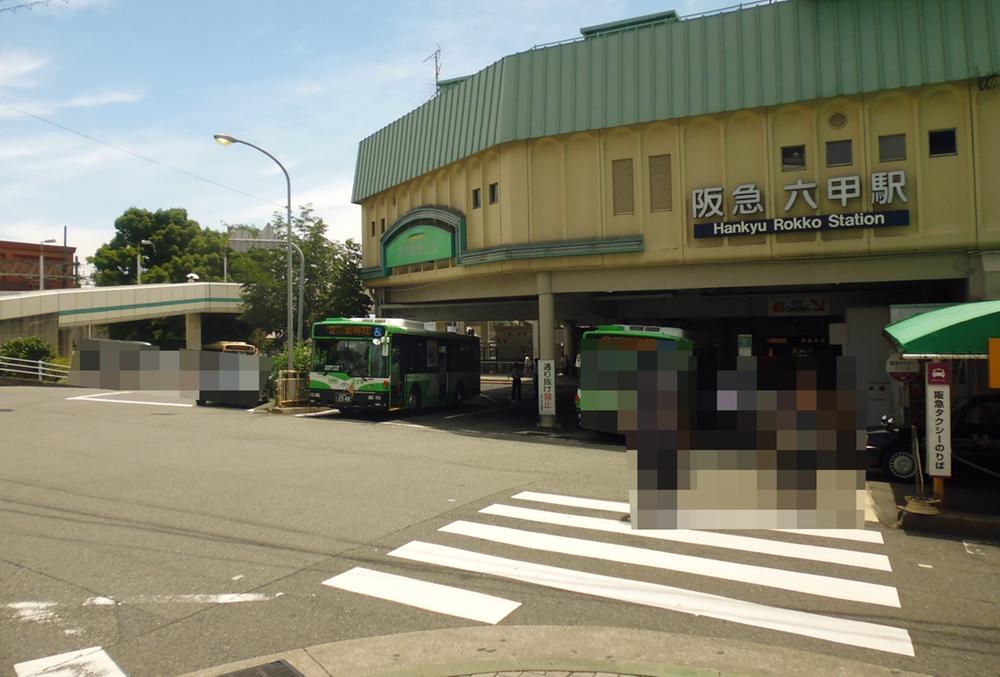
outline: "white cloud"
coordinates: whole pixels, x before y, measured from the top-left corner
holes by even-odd
[[[81,108],[93,107],[117,103],[131,103],[139,101],[144,97],[145,92],[141,90],[135,90],[131,91],[111,91],[85,95],[78,95],[73,97],[64,103],[60,104],[61,107],[72,108],[80,107]]]
[[[10,51],[0,53],[0,87],[29,87],[37,84],[36,80],[27,77],[43,68],[47,62],[45,58],[39,55],[24,51]]]

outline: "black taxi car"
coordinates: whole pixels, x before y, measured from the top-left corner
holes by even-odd
[[[952,431],[952,472],[955,477],[1000,480],[1000,393],[976,396],[962,401],[953,408],[951,425]],[[893,481],[914,481],[917,470],[917,465],[912,453],[912,434],[910,426],[897,426],[883,416],[883,424],[868,429],[866,451],[869,467],[881,467]],[[917,431],[921,458],[926,458],[923,431]]]

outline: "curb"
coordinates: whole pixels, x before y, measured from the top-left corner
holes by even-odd
[[[859,677],[912,676],[916,673],[832,655],[755,642],[619,627],[541,626],[468,627],[405,633],[335,642],[193,672],[181,677],[217,677],[239,670],[247,670],[275,660],[285,660],[307,677],[451,677],[459,675],[542,673],[547,672],[645,676],[660,677],[723,675],[768,675],[806,674],[818,676]]]

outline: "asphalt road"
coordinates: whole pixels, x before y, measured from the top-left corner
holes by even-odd
[[[118,393],[56,388],[0,387],[0,674],[15,674],[13,665],[97,645],[128,675],[171,675],[314,644],[397,633],[478,626],[614,626],[801,650],[830,657],[928,674],[996,674],[1000,669],[1000,546],[913,535],[868,524],[868,542],[772,531],[720,535],[712,542],[655,539],[621,532],[628,482],[625,457],[614,443],[594,444],[548,437],[533,427],[530,409],[509,408],[501,388],[465,409],[386,419],[348,419],[335,415],[302,418],[198,406],[164,393]],[[459,589],[432,596],[449,609],[430,610],[375,597],[393,588],[385,573]],[[600,499],[613,504],[580,504],[566,497]],[[474,613],[494,616],[488,622],[459,616]]]

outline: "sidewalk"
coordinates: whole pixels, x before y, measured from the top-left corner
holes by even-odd
[[[907,512],[901,508],[907,504],[906,497],[917,495],[917,487],[904,484],[875,481],[870,480],[867,484],[873,498],[879,521],[886,526],[911,531],[996,540],[1000,541],[1000,492],[985,487],[963,486],[946,486],[941,512],[935,515],[929,515]]]
[[[744,641],[728,640],[684,634],[613,627],[543,626],[488,626],[413,632],[330,643],[224,665],[181,677],[243,677],[295,675],[275,668],[265,672],[267,665],[282,660],[307,677],[452,677],[463,675],[475,677],[552,675],[580,677],[651,676],[787,675],[796,674],[872,677],[915,675],[910,673],[845,658]]]

